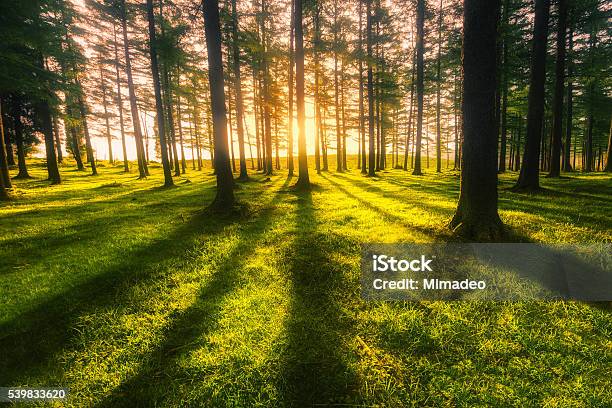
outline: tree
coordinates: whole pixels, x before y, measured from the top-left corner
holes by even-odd
[[[304,49],[303,44],[304,40],[303,31],[303,0],[294,0],[295,5],[294,10],[295,48],[296,74],[296,102],[298,126],[298,167],[299,173],[296,188],[304,190],[310,189],[310,183],[308,170],[306,137],[305,124],[305,103],[304,80]]]
[[[553,102],[553,114],[552,147],[549,177],[559,177],[561,166],[561,151],[563,120],[563,103],[564,93],[566,49],[567,11],[567,0],[558,0],[558,21],[556,47],[555,84]]]
[[[514,189],[522,190],[536,190],[540,189],[539,180],[540,163],[539,162],[544,110],[546,67],[546,54],[550,0],[535,0],[535,18],[532,43],[532,55],[528,104],[527,133],[522,165],[518,181]]]
[[[291,0],[290,29],[289,56],[288,94],[288,123],[287,128],[288,136],[287,159],[288,173],[288,177],[292,177],[294,172],[294,159],[293,151],[294,147],[293,132],[293,125],[294,89],[294,72],[295,58],[294,51],[295,17],[295,0]]]
[[[456,212],[450,224],[458,234],[478,241],[499,239],[503,232],[503,225],[498,215],[497,176],[497,144],[495,102],[496,95],[497,25],[497,12],[500,4],[499,0],[466,0],[464,7],[464,22],[463,69],[464,77],[462,110],[464,115],[463,126],[464,139],[461,178],[460,196]]]
[[[147,0],[147,9],[150,57],[155,97],[157,125],[160,145],[161,157],[164,175],[164,185],[166,188],[174,185],[169,164],[163,111],[163,105],[161,93],[161,87],[159,73],[159,67],[157,57],[155,23],[153,9],[153,4],[152,0]]]
[[[424,74],[424,30],[425,8],[425,0],[417,0],[416,19],[416,81],[417,115],[416,132],[415,151],[413,175],[422,175],[421,162],[421,149],[422,139],[423,117]]]
[[[0,184],[0,199],[5,200],[9,198],[7,190],[13,187],[10,178],[7,159],[6,154],[5,139],[3,118],[2,111],[2,102],[0,97]]]
[[[232,44],[233,60],[234,82],[234,87],[236,103],[236,124],[238,137],[239,151],[239,163],[240,171],[239,180],[248,180],[244,143],[244,132],[243,128],[244,116],[244,111],[242,95],[242,90],[240,66],[240,50],[238,41],[238,19],[236,7],[236,0],[232,0]]]
[[[369,146],[368,159],[368,176],[375,176],[376,166],[375,136],[374,131],[374,96],[373,79],[372,56],[372,18],[371,4],[372,0],[366,0],[367,4],[366,9],[366,37],[367,59],[367,77],[368,99],[368,127]]]
[[[220,28],[218,0],[203,0],[202,5],[204,13],[204,21],[208,60],[208,70],[211,110],[213,122],[214,148],[214,158],[217,182],[217,192],[212,207],[218,210],[226,211],[234,206],[235,201],[233,189],[233,179],[229,159],[225,97],[222,54],[221,47],[221,32]]]
[[[139,117],[135,89],[132,72],[131,59],[127,31],[127,18],[125,4],[125,0],[120,0],[120,15],[123,37],[125,64],[125,72],[127,76],[129,99],[135,139],[139,172],[139,178],[146,178],[148,175],[148,169],[145,157],[144,146],[142,140],[142,134]]]

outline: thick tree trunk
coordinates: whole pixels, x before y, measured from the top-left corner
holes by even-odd
[[[495,101],[496,95],[496,62],[497,56],[496,43],[499,0],[466,0],[464,8],[464,26],[463,61],[464,81],[463,114],[464,146],[460,196],[457,210],[450,225],[458,233],[475,242],[495,240],[501,237],[504,228],[498,214],[497,177],[497,146]]]
[[[508,97],[508,44],[507,33],[509,0],[505,0],[503,5],[502,28],[501,32],[502,38],[502,64],[500,73],[501,77],[501,114],[500,150],[498,170],[501,174],[506,171],[507,149],[507,119]]]
[[[288,136],[287,157],[288,177],[292,177],[294,173],[294,155],[293,151],[294,147],[293,132],[293,127],[294,91],[294,67],[295,63],[294,58],[294,40],[295,22],[294,18],[295,12],[295,0],[291,0],[291,14],[290,31],[289,54],[288,92],[288,117],[287,132]]]
[[[555,69],[555,85],[553,103],[553,119],[552,140],[549,177],[559,177],[561,166],[561,152],[563,120],[563,101],[564,95],[566,48],[567,10],[567,0],[558,0],[558,6],[559,10],[556,46],[557,50]]]
[[[147,13],[148,23],[149,45],[151,69],[153,81],[156,106],[156,114],[160,146],[161,158],[164,176],[164,186],[169,187],[174,184],[172,177],[167,152],[167,147],[165,127],[163,103],[162,99],[158,60],[157,56],[155,22],[153,8],[153,0],[147,0]],[[197,136],[197,127],[196,134]]]
[[[132,74],[131,59],[127,31],[127,21],[125,6],[125,0],[121,0],[121,23],[122,27],[126,77],[127,75],[129,98],[130,106],[135,138],[139,172],[139,178],[146,178],[148,175],[148,169],[145,158],[139,116],[134,84]]]
[[[239,170],[240,168],[239,180],[247,180],[248,176],[246,162],[244,143],[244,130],[243,126],[244,120],[244,111],[242,95],[242,90],[240,66],[240,51],[238,41],[238,18],[236,6],[236,0],[232,0],[232,35],[233,39],[232,43],[233,59],[234,82],[236,105],[236,124],[239,152]]]
[[[219,11],[218,0],[203,0],[202,6],[204,13],[205,30],[208,58],[211,111],[213,119],[214,149],[214,157],[217,182],[217,191],[215,199],[212,205],[218,210],[226,211],[232,207],[235,202],[233,188],[233,177],[231,172],[227,139],[227,125],[225,99],[223,67],[221,44],[221,32],[219,20]]]
[[[416,21],[416,28],[417,34],[416,43],[417,77],[416,89],[417,91],[417,116],[416,137],[413,175],[422,175],[421,162],[421,154],[423,115],[424,75],[424,26],[425,0],[417,0]]]
[[[41,100],[38,105],[38,111],[40,116],[45,143],[46,159],[46,163],[49,181],[53,184],[61,184],[61,177],[59,171],[56,154],[53,130],[53,124],[51,112],[48,102],[45,100]]]
[[[567,66],[567,94],[566,101],[567,107],[564,154],[563,166],[563,170],[567,172],[571,172],[573,167],[570,163],[571,146],[573,142],[571,142],[573,126],[573,88],[572,79],[574,74],[573,71],[573,24],[572,20],[573,16],[573,8],[570,14],[569,36],[568,43]]]
[[[298,166],[299,174],[296,188],[301,189],[310,189],[310,184],[308,171],[306,138],[305,123],[305,102],[304,79],[304,57],[302,16],[303,12],[303,0],[294,0],[295,4],[293,17],[294,21],[295,37],[296,80],[296,101],[298,128]]]
[[[526,140],[522,166],[518,181],[514,188],[524,190],[539,190],[539,167],[540,145],[542,138],[542,132],[544,109],[546,69],[546,54],[550,0],[535,0],[535,13],[534,32],[532,42],[531,76],[528,100],[528,111]]]

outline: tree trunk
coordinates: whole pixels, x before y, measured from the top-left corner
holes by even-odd
[[[213,206],[218,210],[227,210],[234,206],[233,178],[230,167],[227,137],[227,125],[225,99],[223,67],[221,44],[221,32],[220,28],[218,0],[203,0],[202,6],[204,13],[205,30],[208,58],[211,111],[213,119],[214,147],[214,155],[217,183],[217,191]]]
[[[104,113],[106,132],[108,146],[109,158],[109,163],[112,164],[114,163],[113,153],[112,146],[112,137],[111,133],[108,112],[107,103],[106,86],[103,73],[103,68],[100,60],[100,81],[101,85],[102,95],[103,96],[102,101]]]
[[[12,113],[13,117],[13,126],[15,137],[15,142],[17,149],[17,154],[18,174],[13,178],[18,179],[26,179],[31,178],[28,172],[26,162],[26,157],[23,133],[23,125],[21,121],[21,104],[15,95],[13,99]]]
[[[549,177],[559,177],[561,167],[560,163],[561,157],[561,151],[563,120],[563,104],[565,75],[566,45],[567,13],[567,0],[558,0],[558,24],[556,45],[557,51],[555,69],[555,86],[553,102],[553,119],[552,140]]]
[[[129,172],[129,164],[127,156],[126,138],[125,134],[123,112],[120,75],[119,65],[118,50],[118,45],[115,25],[113,24],[114,45],[115,63],[116,78],[117,90],[117,106],[119,113],[119,119],[122,147],[124,170],[125,173]]]
[[[534,32],[532,42],[532,50],[531,73],[528,103],[527,133],[520,175],[515,188],[523,190],[539,190],[539,162],[544,110],[546,67],[546,54],[550,0],[535,0],[535,13]]]
[[[464,81],[463,114],[464,146],[460,196],[456,212],[450,225],[457,233],[477,242],[499,239],[503,232],[503,225],[498,215],[497,176],[497,146],[495,101],[496,95],[496,64],[497,56],[496,43],[499,0],[465,0],[464,13],[464,26],[463,61]]]
[[[374,120],[374,99],[373,78],[372,55],[372,19],[371,4],[372,0],[366,0],[367,4],[366,11],[366,37],[367,59],[367,76],[368,98],[368,136],[369,140],[368,165],[368,176],[372,177],[376,175],[375,171],[376,165],[375,137]]]
[[[607,157],[606,164],[603,170],[603,171],[608,172],[612,172],[612,119],[610,123],[610,128],[608,141],[607,152]]]
[[[91,167],[92,175],[98,175],[97,171],[96,160],[94,156],[93,149],[89,132],[88,124],[87,119],[87,112],[88,110],[83,99],[83,95],[79,95],[78,100],[80,114],[84,133],[86,145],[86,153],[89,163]],[[81,85],[77,83],[82,90]]]
[[[571,142],[573,123],[573,89],[572,78],[574,74],[573,71],[573,21],[572,23],[573,15],[573,9],[572,9],[569,16],[570,20],[569,27],[568,52],[567,57],[567,96],[566,100],[567,106],[567,113],[565,135],[563,170],[567,172],[572,171],[572,165],[570,164]]]
[[[441,54],[442,32],[442,0],[440,0],[439,6],[438,29],[437,59],[436,76],[436,162],[436,172],[441,173]]]
[[[57,162],[62,164],[63,160],[63,155],[61,147],[61,141],[60,136],[59,127],[56,115],[52,115],[52,124],[54,137],[54,141],[56,152]]]
[[[154,89],[156,108],[156,114],[160,146],[161,158],[164,176],[164,186],[169,187],[173,185],[173,181],[170,168],[167,151],[167,147],[163,109],[163,105],[159,72],[155,26],[155,21],[153,9],[153,0],[147,0],[147,13],[148,23],[149,45],[151,69]]]
[[[294,173],[294,163],[293,150],[294,146],[293,133],[293,102],[294,95],[293,91],[294,87],[293,83],[294,79],[294,26],[295,4],[295,0],[291,0],[290,31],[289,54],[288,93],[288,119],[287,132],[288,136],[287,157],[288,177],[292,177]]]
[[[501,99],[501,121],[500,144],[500,150],[498,170],[501,174],[506,171],[507,141],[507,119],[508,97],[508,44],[507,33],[509,0],[505,0],[503,7],[502,28],[501,32],[502,40],[502,64],[500,73],[502,77],[501,84],[502,92]]]
[[[247,180],[248,176],[246,162],[244,143],[244,130],[243,126],[244,118],[244,111],[242,95],[241,75],[240,68],[240,51],[238,41],[238,18],[236,6],[236,0],[232,0],[232,35],[233,39],[232,44],[233,56],[234,88],[236,103],[236,125],[239,149],[239,170],[240,168],[239,180]]]
[[[265,139],[266,167],[266,175],[273,175],[272,158],[272,140],[271,117],[270,106],[271,108],[270,85],[270,76],[268,64],[268,55],[267,55],[269,46],[267,42],[267,38],[266,17],[267,15],[266,0],[261,0],[261,10],[262,14],[261,19],[262,47],[263,47],[262,56],[263,91],[264,101],[263,113],[264,111]]]
[[[417,123],[415,149],[415,155],[413,175],[422,175],[421,162],[421,152],[422,136],[423,114],[424,76],[424,26],[425,0],[417,0],[416,21],[416,28],[417,34],[416,43],[417,75],[417,81],[416,85],[417,95]]]
[[[139,171],[139,178],[146,178],[148,175],[148,170],[144,154],[144,149],[142,141],[142,135],[138,113],[138,109],[132,73],[131,61],[127,31],[127,21],[125,6],[125,0],[121,0],[121,21],[124,47],[125,69],[128,83],[129,99],[135,139]]]
[[[2,111],[2,101],[0,98],[0,178],[2,181],[2,186],[0,186],[0,193],[7,193],[3,190],[12,188],[12,184],[8,168],[8,162],[6,154],[5,137],[4,117]],[[8,199],[8,193],[3,197]]]
[[[319,76],[319,48],[320,44],[319,9],[319,2],[315,1],[314,7],[315,7],[313,15],[314,37],[313,41],[314,77],[314,92],[315,114],[315,142],[314,140],[315,148],[315,169],[319,175],[321,171],[320,142],[321,133],[321,102],[319,94],[319,84],[320,80]]]
[[[305,102],[304,79],[304,59],[303,36],[303,24],[302,20],[303,8],[303,0],[294,0],[295,6],[294,12],[295,46],[296,74],[296,102],[298,126],[298,166],[299,174],[296,188],[301,189],[310,189],[310,184],[308,171],[306,138],[305,123]]]

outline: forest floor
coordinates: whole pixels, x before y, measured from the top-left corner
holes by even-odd
[[[15,200],[0,207],[0,386],[69,386],[68,406],[124,407],[151,406],[267,407],[274,406],[496,406],[611,407],[612,321],[610,305],[573,302],[368,302],[360,298],[359,278],[360,244],[366,242],[431,242],[451,239],[445,226],[453,213],[458,195],[458,172],[446,171],[437,176],[433,167],[419,178],[401,170],[384,171],[377,178],[365,178],[354,168],[345,174],[310,172],[316,186],[311,193],[294,193],[284,170],[266,180],[261,174],[237,186],[237,198],[248,204],[241,215],[221,218],[202,211],[214,196],[215,181],[209,170],[191,171],[177,179],[175,188],[161,189],[161,168],[153,165],[151,178],[139,180],[119,167],[100,166],[98,177],[63,166],[63,185],[48,186],[42,161],[34,160],[29,164],[35,179],[16,182]],[[500,216],[514,232],[515,239],[540,242],[612,242],[612,180],[609,174],[571,174],[560,180],[541,179],[547,190],[537,196],[509,192],[517,173],[507,173],[500,180]]]

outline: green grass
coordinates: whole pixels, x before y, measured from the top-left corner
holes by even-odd
[[[237,197],[248,205],[241,216],[221,217],[202,211],[214,196],[214,179],[209,170],[190,172],[176,180],[177,187],[163,190],[161,168],[153,165],[151,178],[140,180],[116,167],[101,166],[97,178],[64,166],[62,186],[47,186],[42,162],[33,160],[30,167],[36,179],[16,182],[15,200],[0,207],[0,386],[70,386],[71,397],[64,405],[77,407],[194,406],[222,407],[281,406],[490,406],[611,407],[612,323],[609,305],[568,302],[364,302],[359,295],[360,244],[364,242],[426,242],[452,240],[445,226],[453,212],[458,194],[458,173],[449,171],[436,176],[433,168],[420,178],[399,170],[382,171],[377,178],[363,178],[356,169],[343,174],[310,172],[316,186],[312,193],[295,194],[285,172],[277,172],[268,182],[260,174],[237,186]],[[513,232],[513,239],[541,242],[612,242],[612,178],[599,174],[573,174],[559,180],[542,179],[547,192],[536,195],[508,192],[516,173],[500,177],[500,216]]]

